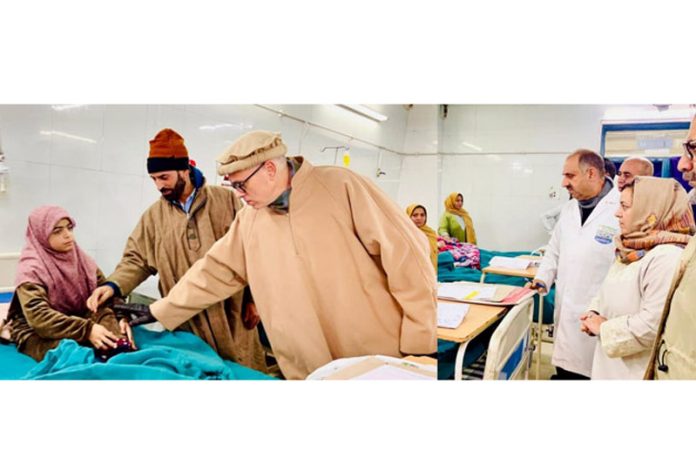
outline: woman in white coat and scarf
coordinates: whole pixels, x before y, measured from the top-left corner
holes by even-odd
[[[587,312],[581,316],[581,331],[598,338],[592,365],[592,379],[641,379],[646,369],[660,319],[673,276],[679,264],[682,251],[696,230],[693,214],[685,191],[675,180],[650,177],[637,177],[634,182],[623,189],[619,208],[616,215],[619,220],[621,232],[615,239],[617,257],[596,297],[592,301]]]

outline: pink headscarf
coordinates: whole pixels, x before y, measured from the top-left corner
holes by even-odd
[[[73,250],[63,253],[52,250],[47,239],[60,219],[67,218],[74,227],[75,223],[64,209],[56,206],[42,206],[30,212],[26,234],[26,243],[21,253],[15,281],[15,287],[27,282],[43,285],[47,290],[50,304],[52,308],[65,314],[80,314],[86,310],[86,301],[96,287],[97,281],[97,266],[94,260],[89,256],[75,243]]]

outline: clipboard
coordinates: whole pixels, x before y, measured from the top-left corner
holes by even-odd
[[[464,282],[442,283],[438,283],[438,287],[444,284],[451,285],[458,285],[466,288],[475,289],[484,287],[489,288],[495,288],[495,295],[486,299],[476,299],[468,296],[464,298],[451,297],[438,295],[438,299],[441,299],[449,301],[466,303],[499,306],[513,306],[535,295],[535,291],[530,289],[517,286],[509,285],[490,284],[462,281]]]

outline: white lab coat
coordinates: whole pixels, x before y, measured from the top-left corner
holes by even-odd
[[[597,293],[614,259],[615,251],[614,236],[619,233],[618,221],[615,216],[619,204],[620,194],[615,186],[598,204],[582,226],[578,202],[574,199],[568,201],[563,207],[559,220],[554,229],[548,248],[537,272],[536,278],[544,282],[549,289],[555,281],[556,286],[554,317],[555,328],[552,364],[563,369],[589,377],[591,375],[593,355],[597,338],[591,337],[580,331],[580,315],[586,311],[590,302]]]

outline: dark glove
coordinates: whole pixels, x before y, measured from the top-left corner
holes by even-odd
[[[129,325],[134,326],[150,323],[157,322],[157,320],[152,314],[148,305],[131,303],[132,304],[114,304],[113,309],[117,316],[124,317],[129,320]]]

